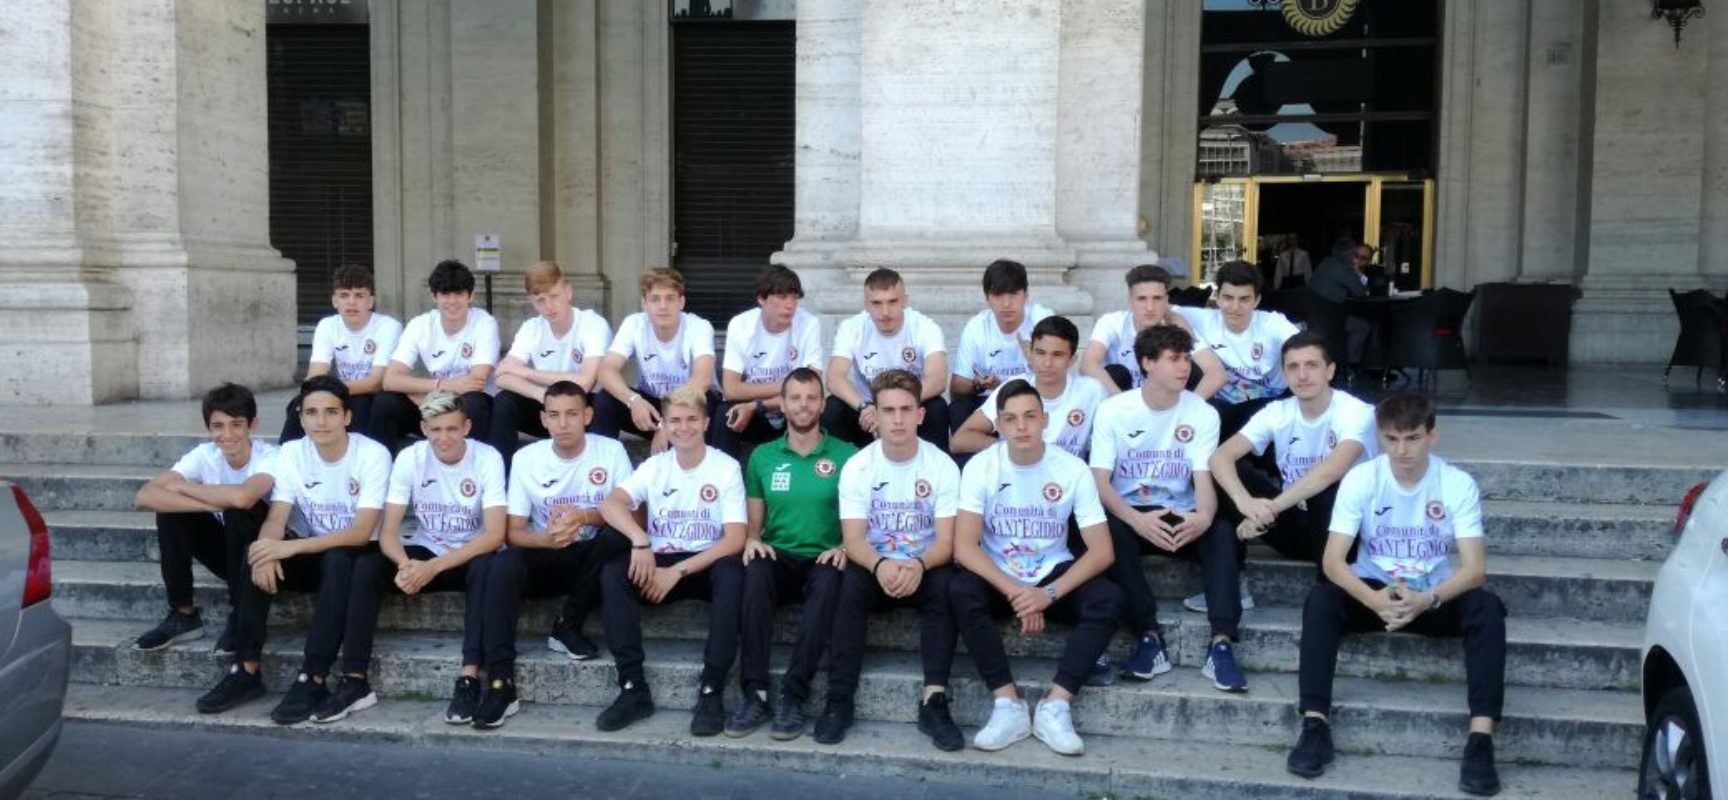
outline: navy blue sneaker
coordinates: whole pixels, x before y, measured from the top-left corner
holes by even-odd
[[[1094,663],[1087,680],[1087,686],[1106,686],[1113,685],[1117,678],[1117,672],[1114,663],[1107,654],[1099,657]]]
[[[1233,693],[1242,693],[1247,691],[1247,680],[1235,661],[1231,643],[1227,641],[1220,641],[1212,644],[1209,648],[1207,659],[1202,670],[1203,676],[1211,680],[1215,688],[1221,691]]]
[[[1125,664],[1123,670],[1127,675],[1139,680],[1149,680],[1158,675],[1169,672],[1172,668],[1160,635],[1156,632],[1149,631],[1142,634],[1131,655]]]

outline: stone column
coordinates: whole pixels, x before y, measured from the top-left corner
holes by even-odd
[[[1666,363],[1678,327],[1667,291],[1699,288],[1701,193],[1705,168],[1706,114],[1700,87],[1706,86],[1709,27],[1696,24],[1687,29],[1682,46],[1675,48],[1669,27],[1649,18],[1648,5],[1599,2],[1598,13],[1589,251],[1587,271],[1582,282],[1583,296],[1576,308],[1571,339],[1572,363]]]
[[[857,303],[857,290],[842,270],[837,250],[858,237],[860,170],[862,161],[860,88],[862,36],[862,8],[851,0],[799,0],[796,20],[794,237],[773,260],[799,271],[808,295],[817,300],[817,309],[839,315]]]
[[[1706,25],[1695,23],[1686,31],[1685,46],[1697,46],[1706,34],[1711,45],[1708,56],[1704,164],[1701,204],[1699,270],[1707,284],[1718,293],[1728,288],[1728,13],[1720,11],[1706,16]]]
[[[1520,280],[1572,282],[1579,271],[1580,178],[1587,165],[1583,160],[1582,133],[1589,125],[1582,112],[1586,5],[1575,0],[1533,0],[1531,10],[1526,113],[1524,120],[1524,192]]]

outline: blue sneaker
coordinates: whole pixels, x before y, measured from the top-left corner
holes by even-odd
[[[1214,687],[1221,691],[1233,693],[1242,693],[1247,691],[1247,682],[1236,662],[1231,644],[1226,641],[1212,643],[1209,649],[1207,659],[1202,670],[1203,676],[1213,681]]]
[[[1157,675],[1169,672],[1172,669],[1159,633],[1146,631],[1140,638],[1132,654],[1125,664],[1123,670],[1128,676],[1141,680],[1149,680]]]
[[[1116,682],[1117,676],[1115,666],[1108,655],[1101,655],[1095,662],[1087,680],[1087,686],[1107,686],[1112,685]]]

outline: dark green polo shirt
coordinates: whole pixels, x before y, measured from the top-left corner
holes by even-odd
[[[841,467],[858,449],[851,444],[826,434],[809,456],[801,456],[790,447],[785,436],[759,446],[752,453],[745,471],[747,498],[763,500],[765,511],[762,539],[772,547],[805,558],[813,557],[840,544],[841,536],[837,496]]]

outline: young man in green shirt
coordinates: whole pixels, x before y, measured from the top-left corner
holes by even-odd
[[[804,366],[788,374],[780,388],[781,408],[788,422],[786,435],[757,447],[750,457],[745,473],[748,518],[747,541],[743,556],[746,567],[741,616],[741,679],[744,702],[725,729],[728,736],[743,737],[768,721],[769,655],[775,606],[803,597],[804,609],[793,654],[781,684],[780,699],[774,712],[771,734],[777,740],[791,740],[803,734],[805,723],[802,707],[829,633],[846,559],[842,546],[838,507],[839,470],[858,448],[826,433],[818,426],[826,398],[820,374]]]

